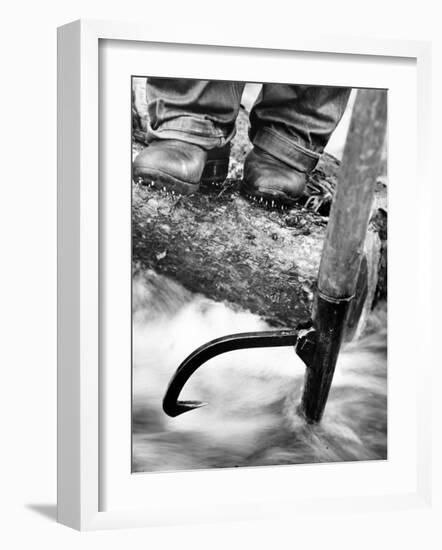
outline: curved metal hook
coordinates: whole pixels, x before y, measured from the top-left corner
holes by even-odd
[[[183,413],[205,405],[208,403],[197,401],[177,401],[183,387],[194,372],[204,363],[214,357],[223,353],[246,348],[295,346],[297,342],[299,331],[294,329],[287,329],[283,330],[279,330],[256,332],[250,332],[234,334],[221,337],[204,344],[188,356],[181,364],[176,371],[170,382],[163,400],[163,411],[170,416],[175,417]]]

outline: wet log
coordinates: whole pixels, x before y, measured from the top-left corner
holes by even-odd
[[[227,180],[222,188],[215,191],[203,188],[195,195],[178,199],[133,183],[133,204],[132,245],[134,274],[150,268],[177,281],[192,292],[200,293],[214,300],[228,302],[232,307],[258,314],[273,327],[292,327],[310,318],[320,259],[328,218],[300,205],[287,212],[266,210],[244,199],[239,193],[239,173],[233,170],[233,177]],[[371,308],[374,300],[380,296],[383,282],[379,277],[383,243],[381,226],[373,221],[368,228],[366,275],[362,278],[358,292],[365,297],[350,333],[360,333],[361,327],[357,328],[360,312]],[[329,186],[335,184],[339,162],[329,155],[325,155],[310,178],[312,182],[328,182]],[[247,150],[234,154],[239,166]],[[378,184],[379,198],[385,194],[385,186]],[[378,218],[379,203],[375,203],[373,220]]]

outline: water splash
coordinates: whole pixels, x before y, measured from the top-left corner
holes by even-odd
[[[170,377],[184,358],[201,344],[228,333],[269,329],[268,325],[255,315],[233,310],[225,305],[194,295],[167,278],[149,272],[133,282],[133,354],[134,362],[133,385],[133,471],[140,472],[359,460],[385,459],[387,455],[387,397],[386,312],[381,310],[373,317],[366,335],[358,342],[346,346],[341,353],[323,421],[317,426],[307,425],[295,412],[301,396],[305,367],[292,348],[279,348],[237,351],[214,358],[195,373],[184,389],[180,398],[208,401],[210,406],[170,419],[162,410],[161,402]]]

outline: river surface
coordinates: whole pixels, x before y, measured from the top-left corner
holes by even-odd
[[[387,362],[386,311],[381,309],[371,319],[365,336],[357,342],[346,345],[341,352],[325,414],[321,424],[314,426],[306,424],[296,413],[302,390],[305,367],[292,348],[274,348],[262,350],[241,350],[218,356],[201,367],[187,383],[180,398],[207,401],[210,405],[170,419],[163,411],[161,404],[169,379],[182,360],[196,348],[214,338],[230,333],[269,329],[268,325],[256,315],[235,311],[227,306],[190,293],[175,282],[151,272],[134,280],[133,294],[133,471],[144,472],[363,460],[387,459]]]

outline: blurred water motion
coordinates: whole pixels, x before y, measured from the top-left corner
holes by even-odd
[[[360,341],[346,346],[341,352],[324,418],[319,426],[308,425],[295,414],[302,390],[305,367],[292,348],[277,348],[261,350],[242,350],[219,356],[201,367],[185,387],[180,398],[208,400],[209,406],[170,419],[162,410],[161,402],[170,377],[183,359],[197,347],[214,338],[230,333],[269,329],[268,325],[255,315],[234,311],[225,305],[191,294],[173,281],[150,272],[133,280],[133,472],[142,472],[363,460],[387,459],[387,356],[386,311],[378,311],[371,320],[367,333]]]

